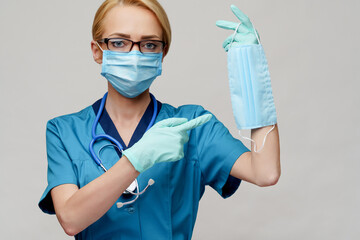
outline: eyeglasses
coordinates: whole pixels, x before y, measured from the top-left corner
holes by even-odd
[[[129,39],[117,38],[105,38],[97,42],[101,43],[105,43],[108,49],[112,51],[123,52],[130,52],[136,43],[139,47],[140,52],[145,53],[159,53],[163,51],[166,44],[165,42],[157,40],[144,40],[136,42],[133,41]]]

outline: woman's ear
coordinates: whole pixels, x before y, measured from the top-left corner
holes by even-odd
[[[91,41],[91,48],[93,56],[94,61],[99,64],[102,64],[102,51],[98,45],[96,41],[92,40],[94,41]]]

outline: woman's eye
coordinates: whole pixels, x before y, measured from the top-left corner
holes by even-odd
[[[148,42],[144,44],[144,47],[147,49],[151,50],[156,48],[158,46],[156,44],[151,42]]]
[[[117,48],[121,48],[127,45],[126,44],[124,41],[120,40],[117,41],[112,41],[111,43],[113,47]]]

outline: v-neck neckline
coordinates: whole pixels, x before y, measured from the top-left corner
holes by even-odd
[[[154,110],[154,106],[153,99],[152,99],[143,115],[130,139],[128,146],[126,146],[123,140],[117,130],[116,127],[105,108],[104,108],[100,118],[99,123],[106,134],[111,136],[117,140],[122,146],[124,150],[134,145],[138,141],[139,141],[145,132],[152,118]],[[101,98],[92,105],[95,115],[97,114],[100,107]],[[157,101],[158,106],[158,110],[156,114],[157,115],[159,114],[161,107],[161,102]],[[116,148],[118,155],[121,156],[120,151]]]

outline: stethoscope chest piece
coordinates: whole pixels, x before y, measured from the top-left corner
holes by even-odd
[[[130,192],[135,192],[136,189],[138,184],[135,182],[138,180],[134,180],[130,185],[124,192],[124,194],[130,194]]]

